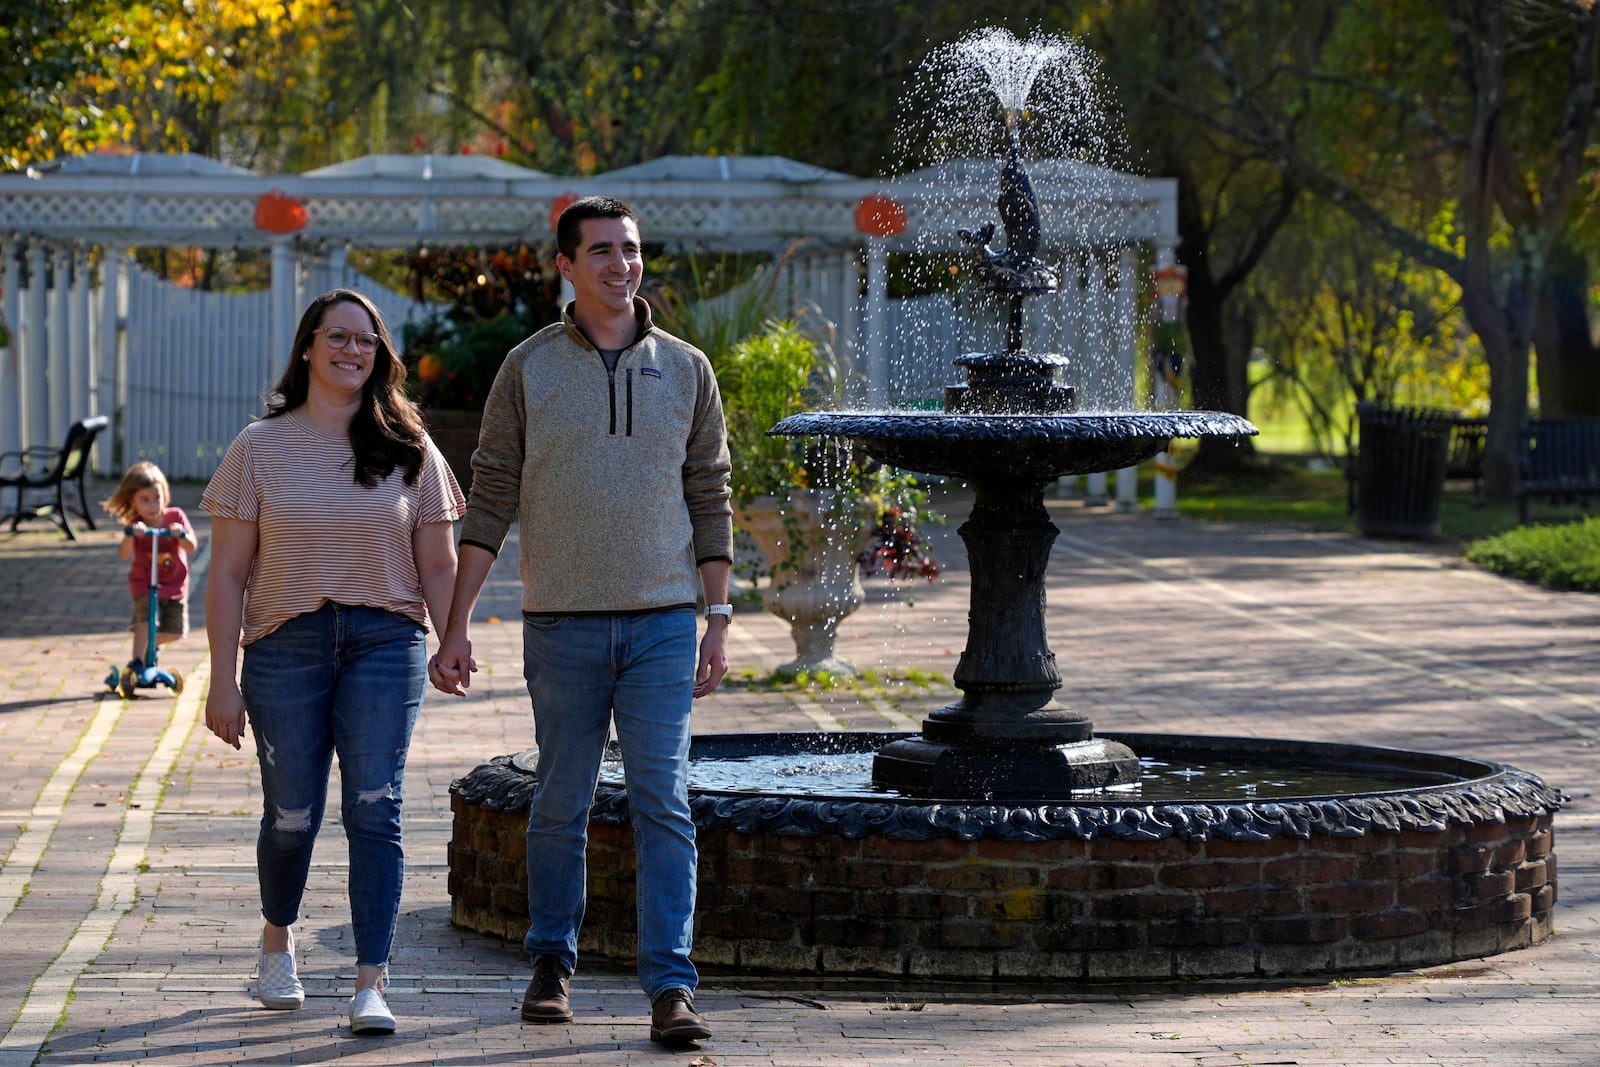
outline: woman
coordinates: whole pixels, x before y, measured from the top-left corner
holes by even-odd
[[[461,491],[402,388],[406,372],[377,309],[358,292],[339,288],[312,301],[299,324],[288,366],[268,401],[268,415],[239,433],[201,498],[213,519],[206,614],[213,673],[205,711],[207,729],[237,749],[248,717],[260,760],[264,804],[256,855],[264,920],[257,990],[264,1007],[293,1010],[305,1001],[296,972],[293,933],[326,800],[332,755],[340,760],[343,822],[349,843],[349,896],[359,965],[349,1024],[355,1033],[391,1033],[397,1025],[382,995],[402,890],[401,784],[410,738],[426,682],[425,637],[428,621],[448,618],[455,567],[452,523],[465,509]]]

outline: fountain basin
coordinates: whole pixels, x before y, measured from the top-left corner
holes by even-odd
[[[1154,980],[1190,977],[1287,977],[1428,966],[1526,947],[1549,937],[1557,883],[1551,824],[1562,795],[1531,774],[1502,764],[1368,746],[1180,735],[1103,733],[1149,760],[1262,769],[1293,767],[1376,776],[1369,792],[1307,788],[1296,795],[1241,797],[1238,786],[1200,787],[1192,799],[1155,800],[1111,789],[1063,801],[949,800],[810,788],[803,793],[697,787],[691,770],[691,801],[700,854],[694,957],[704,965],[783,973],[977,979]],[[524,825],[534,783],[529,760],[502,755],[451,785],[454,831],[449,854],[453,923],[520,943],[527,924]],[[634,854],[625,787],[607,775],[599,787],[589,829],[589,905],[579,947],[622,962],[634,954]],[[764,754],[869,753],[908,734],[715,734],[694,739],[692,765]]]
[[[1062,476],[1100,472],[1135,465],[1165,449],[1173,438],[1252,436],[1258,431],[1248,420],[1228,413],[1205,411],[1153,411],[1042,413],[1005,415],[909,411],[865,412],[820,412],[795,413],[774,425],[768,434],[784,436],[820,436],[852,439],[877,461],[915,471],[957,477],[976,482],[1046,483]]]

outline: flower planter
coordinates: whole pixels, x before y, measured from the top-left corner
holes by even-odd
[[[784,498],[761,496],[735,506],[735,521],[758,544],[772,576],[761,594],[766,610],[789,623],[797,656],[779,668],[780,673],[796,674],[802,671],[854,674],[854,666],[834,656],[838,623],[859,608],[865,598],[856,560],[869,527],[863,506],[840,506],[835,493],[826,490],[795,489]]]

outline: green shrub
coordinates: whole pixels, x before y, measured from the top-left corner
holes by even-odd
[[[1468,545],[1464,553],[1468,560],[1490,571],[1536,583],[1557,590],[1600,592],[1600,517],[1593,517],[1575,523],[1521,527]]]
[[[769,437],[765,432],[780,419],[815,406],[816,394],[811,382],[819,369],[817,346],[791,321],[767,321],[765,330],[735,343],[715,365],[722,400],[733,467],[732,492],[742,503],[761,495],[779,495],[807,483],[807,440],[797,438]]]
[[[524,314],[505,311],[489,319],[475,318],[464,313],[454,312],[404,327],[402,335],[410,369],[407,386],[413,399],[427,408],[480,410],[506,354],[539,328]]]

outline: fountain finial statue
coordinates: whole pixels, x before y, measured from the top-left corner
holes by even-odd
[[[1013,109],[1006,109],[1007,148],[999,172],[999,194],[996,202],[1006,239],[1005,249],[997,250],[992,245],[996,224],[987,222],[976,231],[963,228],[958,231],[962,239],[973,246],[977,255],[976,284],[987,291],[1013,295],[1055,291],[1057,283],[1055,272],[1037,256],[1043,239],[1037,200],[1022,161],[1020,130],[1021,114]]]

